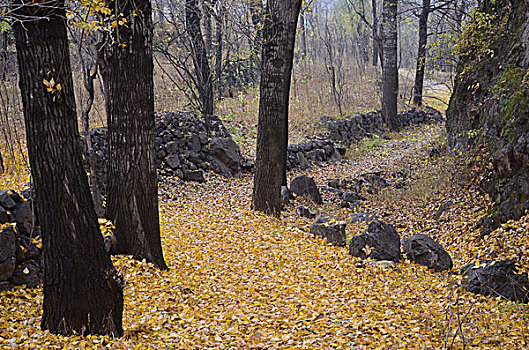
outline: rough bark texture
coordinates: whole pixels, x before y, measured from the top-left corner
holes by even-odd
[[[413,96],[413,103],[418,106],[422,105],[423,86],[425,71],[426,56],[427,34],[428,27],[427,27],[430,10],[430,0],[423,0],[422,5],[421,14],[419,20],[419,40],[416,72],[414,85]]]
[[[475,25],[473,31],[466,30],[468,50],[460,54],[460,61],[453,94],[447,112],[447,128],[449,148],[464,151],[470,150],[468,156],[475,160],[474,154],[485,159],[484,164],[492,164],[492,168],[482,170],[485,179],[481,184],[484,190],[489,193],[494,202],[494,208],[483,221],[483,234],[487,234],[507,220],[520,218],[529,207],[529,4],[523,0],[503,0],[495,2],[485,0],[478,11],[494,16],[490,25]]]
[[[254,209],[277,215],[280,211],[280,198],[281,184],[285,181],[286,173],[286,152],[288,125],[288,107],[295,38],[298,17],[301,5],[301,0],[271,0],[267,2],[264,29],[264,43],[262,57],[258,130],[253,205]]]
[[[130,254],[137,258],[145,259],[162,269],[166,269],[161,246],[159,220],[154,136],[155,135],[153,81],[152,35],[151,4],[149,0],[139,0],[135,2],[117,0],[110,6],[115,11],[123,13],[128,20],[127,26],[120,26],[112,34],[112,40],[105,48],[105,85],[107,89],[108,144],[109,150],[107,203],[106,216],[115,224],[117,244],[112,253],[121,254]]]
[[[89,189],[87,177],[82,164],[65,19],[64,1],[58,1],[43,9],[31,2],[19,11],[19,15],[45,16],[49,19],[36,20],[14,25],[20,79],[19,84],[22,97],[30,162],[34,183],[43,240],[44,263],[43,312],[41,327],[54,333],[69,334],[73,332],[84,334],[94,333],[118,336],[122,335],[122,316],[123,304],[122,281],[105,250]],[[52,90],[48,91],[43,79],[49,82],[53,79]]]
[[[195,73],[201,106],[201,112],[206,115],[213,115],[214,109],[214,97],[211,73],[206,50],[206,46],[204,42],[200,25],[200,9],[199,11],[197,0],[186,0],[186,6],[185,10],[186,20],[186,30],[191,40],[191,47],[194,65],[195,69]]]
[[[382,113],[383,117],[389,129],[394,130],[398,129],[397,112],[398,80],[397,51],[397,0],[384,0],[383,13],[383,84]]]

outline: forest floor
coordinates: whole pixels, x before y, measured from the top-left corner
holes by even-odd
[[[308,233],[311,220],[298,217],[294,207],[299,204],[307,205],[316,213],[325,212],[349,223],[353,212],[366,211],[395,226],[402,238],[419,232],[426,233],[443,245],[454,259],[454,271],[479,258],[509,258],[528,268],[529,218],[508,223],[483,240],[474,226],[489,209],[490,200],[477,190],[472,178],[465,177],[458,160],[444,153],[431,157],[428,151],[445,143],[444,126],[434,125],[408,129],[388,139],[368,139],[355,146],[348,154],[349,162],[303,171],[322,187],[329,178],[355,177],[364,172],[382,171],[391,185],[375,194],[366,194],[366,204],[353,210],[340,208],[329,193],[323,193],[324,205],[318,205],[305,198],[295,199],[280,218],[273,218],[250,210],[252,176],[248,174],[238,179],[226,179],[209,173],[205,184],[188,183],[182,186],[167,180],[160,187],[160,206],[163,248],[170,271],[158,271],[148,264],[125,257],[112,258],[126,280],[124,320],[125,335],[120,339],[97,336],[85,337],[62,337],[39,331],[43,291],[18,288],[0,294],[0,347],[29,348],[157,348],[228,349],[270,348],[347,349],[376,348],[384,349],[495,348],[501,349],[526,347],[529,336],[529,308],[525,305],[467,293],[461,289],[459,275],[447,273],[436,273],[405,260],[393,270],[364,264],[349,255],[347,249],[334,247]],[[389,174],[399,170],[407,174],[404,187],[397,189]],[[361,233],[366,227],[362,224],[347,224],[347,236]],[[450,203],[447,210],[438,218],[435,214],[444,203]]]

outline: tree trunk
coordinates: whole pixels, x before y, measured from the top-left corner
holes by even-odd
[[[104,74],[106,78],[109,158],[107,176],[108,182],[106,216],[115,224],[117,244],[111,252],[117,254],[130,254],[139,259],[145,259],[161,269],[167,269],[161,248],[154,138],[155,133],[154,114],[152,36],[151,4],[149,0],[139,0],[135,2],[117,0],[111,7],[115,11],[123,13],[128,22],[127,26],[119,26],[112,34],[112,41],[105,48],[105,61],[106,69]]]
[[[269,0],[267,4],[264,28],[264,35],[261,70],[260,97],[254,189],[253,208],[257,210],[276,215],[280,212],[280,196],[281,186],[286,178],[286,149],[288,142],[288,108],[295,39],[298,17],[301,5],[301,0]]]
[[[197,91],[198,89],[201,105],[201,112],[205,115],[213,115],[214,109],[214,99],[213,88],[210,69],[205,46],[200,25],[200,9],[199,11],[197,0],[186,0],[185,14],[186,16],[186,30],[191,40],[191,47],[197,82]]]
[[[382,109],[382,116],[388,127],[392,132],[398,128],[397,111],[398,81],[397,51],[397,0],[384,0],[383,13],[383,86]]]
[[[300,24],[301,44],[301,55],[302,59],[305,59],[307,55],[307,42],[306,37],[305,18],[305,11],[301,11],[300,16],[300,20],[299,18]]]
[[[205,44],[206,56],[209,57],[211,56],[212,48],[212,33],[211,14],[211,10],[210,5],[208,0],[201,0],[201,4],[203,16],[203,22],[205,34]]]
[[[425,71],[426,56],[427,34],[427,30],[428,18],[430,11],[430,0],[423,0],[422,9],[421,14],[419,20],[419,42],[418,49],[417,64],[414,87],[414,94],[413,101],[415,105],[420,106],[422,105],[423,86]]]
[[[46,17],[14,24],[19,72],[19,84],[22,98],[30,162],[34,184],[43,239],[44,273],[42,329],[61,334],[109,334],[115,336],[122,336],[122,316],[123,304],[122,281],[105,250],[82,161],[66,27],[64,1],[58,0],[40,8],[40,3],[28,3],[23,7],[17,9],[17,15],[33,18]]]
[[[222,79],[222,71],[223,73],[222,64],[223,36],[224,26],[224,5],[220,2],[218,5],[218,16],[215,17],[215,68],[215,73],[217,84],[217,93],[219,97],[221,97],[224,86]]]
[[[260,62],[261,54],[263,43],[263,14],[262,12],[263,8],[262,1],[258,0],[249,0],[249,10],[251,15],[251,19],[253,27],[253,46],[251,50],[252,61],[257,63],[256,67],[251,66],[250,68],[252,71],[252,82],[256,82],[259,81],[260,77],[261,66]]]
[[[378,64],[379,53],[380,39],[378,31],[378,27],[377,6],[377,0],[372,0],[373,25],[372,25],[373,47],[373,54],[372,63],[375,68]]]
[[[0,79],[4,81],[7,77],[8,69],[8,31],[6,30],[2,33],[0,33],[0,43],[1,41],[0,48]]]

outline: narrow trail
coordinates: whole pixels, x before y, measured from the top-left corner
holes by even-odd
[[[459,277],[446,273],[435,273],[407,261],[402,261],[394,271],[371,266],[359,267],[359,260],[350,256],[345,248],[333,247],[307,233],[311,220],[296,217],[295,206],[302,202],[315,211],[328,213],[346,221],[353,211],[339,208],[326,193],[322,207],[301,198],[288,207],[281,218],[272,218],[250,210],[251,176],[246,175],[239,179],[225,179],[209,174],[207,183],[181,185],[166,183],[161,188],[162,241],[169,272],[161,272],[144,263],[125,257],[113,258],[126,280],[124,321],[125,337],[116,340],[100,337],[80,340],[87,346],[121,348],[240,349],[266,348],[323,349],[343,348],[418,349],[459,348],[467,346],[514,348],[525,342],[529,318],[527,307],[463,292],[457,285]],[[402,237],[427,230],[446,247],[459,267],[467,260],[480,257],[470,227],[487,208],[472,190],[453,183],[448,189],[444,186],[451,181],[445,158],[428,159],[427,150],[443,139],[441,126],[427,126],[409,130],[388,140],[348,163],[310,169],[304,173],[315,178],[320,187],[328,177],[354,177],[363,172],[406,170],[409,174],[406,187],[369,195],[366,206],[355,209],[368,211],[397,226]],[[0,298],[0,306],[4,311],[11,301],[16,303],[18,309],[0,318],[0,328],[19,334],[17,339],[26,344],[38,343],[45,335],[52,345],[77,347],[70,339],[38,332],[40,289],[32,297],[23,297],[24,291],[16,290]],[[448,195],[454,205],[439,222],[431,217]],[[360,233],[364,228],[352,225],[347,228],[348,235]],[[34,317],[28,318],[28,310],[35,310]],[[456,239],[466,234],[465,241]]]

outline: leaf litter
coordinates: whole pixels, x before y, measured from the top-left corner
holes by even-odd
[[[53,348],[62,349],[95,348],[137,349],[156,348],[205,349],[289,348],[358,349],[425,349],[474,347],[485,348],[518,348],[527,346],[529,316],[527,306],[499,299],[470,294],[461,289],[459,275],[448,273],[434,273],[423,267],[404,260],[394,270],[359,264],[360,260],[349,255],[347,249],[333,247],[309,234],[310,220],[297,217],[294,207],[300,203],[310,206],[312,211],[328,213],[349,223],[353,210],[341,208],[331,201],[330,194],[324,194],[325,204],[319,207],[303,197],[287,208],[281,218],[273,218],[250,210],[252,177],[247,174],[238,179],[225,179],[208,173],[208,183],[179,185],[170,181],[162,183],[160,208],[164,254],[170,270],[161,272],[149,264],[126,257],[113,257],[114,264],[125,277],[124,336],[117,340],[106,336],[68,337],[53,335],[39,328],[42,306],[42,289],[24,289],[20,287],[0,293],[0,348]],[[456,161],[446,155],[433,160],[427,156],[427,148],[444,139],[440,125],[420,128],[413,128],[382,142],[381,147],[362,155],[348,163],[310,169],[304,172],[322,186],[327,178],[353,177],[365,172],[406,170],[410,175],[404,188],[384,188],[377,194],[366,194],[368,202],[354,211],[366,211],[396,226],[402,237],[425,232],[441,243],[453,257],[455,270],[479,258],[511,258],[527,269],[529,215],[506,224],[484,239],[480,239],[480,231],[474,227],[490,208],[490,200],[468,182],[458,178],[453,168]],[[356,223],[347,225],[348,236],[361,233],[366,224]],[[439,219],[436,215],[441,205],[449,202],[448,208]]]

